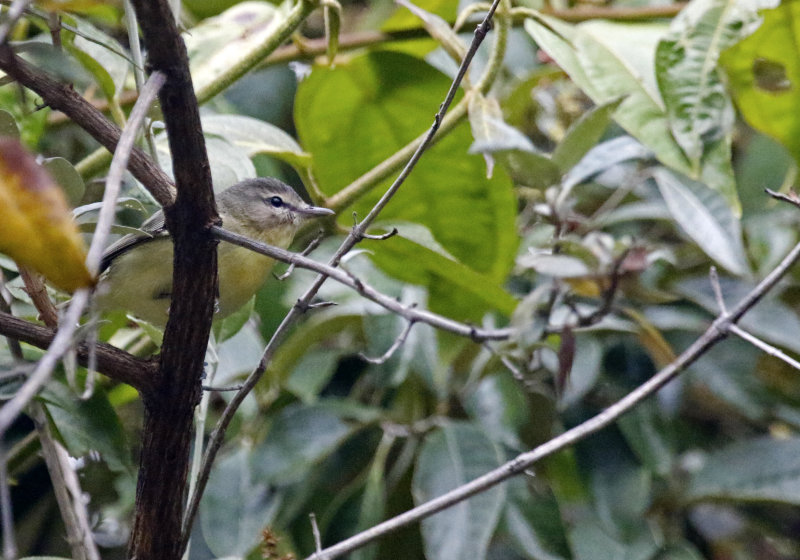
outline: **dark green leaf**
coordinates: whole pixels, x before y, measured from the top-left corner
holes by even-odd
[[[416,503],[420,504],[445,493],[499,466],[501,462],[499,451],[481,430],[470,424],[458,422],[449,422],[428,436],[423,445],[418,458],[413,481],[413,493]],[[504,486],[496,486],[422,521],[422,530],[426,556],[430,560],[459,560],[467,557],[476,560],[485,558],[489,542],[499,518],[505,494]]]
[[[256,476],[257,470],[253,463],[253,454],[248,447],[242,446],[231,453],[217,459],[200,506],[200,518],[204,540],[211,551],[218,557],[234,556],[243,557],[258,543],[263,529],[270,524],[281,504],[281,496],[264,481]]]
[[[351,426],[329,409],[318,405],[312,406],[294,404],[283,409],[274,420],[265,442],[253,451],[256,464],[256,475],[258,479],[269,483],[282,485],[299,481],[317,463],[326,457],[354,432],[355,426]]]
[[[85,192],[85,185],[83,179],[70,162],[63,158],[57,157],[45,159],[42,164],[64,191],[71,206],[74,206],[81,201]]]
[[[800,505],[800,438],[776,439],[763,437],[735,443],[721,450],[708,454],[704,459],[702,467],[692,475],[687,496],[690,500],[721,500],[764,501]]]
[[[41,392],[39,397],[43,402],[47,413],[61,439],[72,456],[79,457],[93,451],[99,453],[111,469],[117,471],[132,469],[132,464],[122,426],[116,413],[109,403],[104,392],[97,387],[89,399],[81,400],[64,384],[58,381],[53,381]]]

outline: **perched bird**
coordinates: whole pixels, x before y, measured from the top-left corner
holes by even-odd
[[[165,226],[164,214],[160,210],[141,226],[143,233],[127,235],[110,246],[105,252],[101,265],[102,276],[94,293],[99,311],[124,310],[141,319],[160,327],[166,326],[172,290],[173,256],[173,244]],[[334,211],[306,204],[291,187],[274,178],[258,178],[241,181],[219,194],[216,200],[223,227],[233,232],[267,244],[283,248],[287,248],[305,219],[332,215]],[[218,248],[219,297],[215,320],[228,316],[246,303],[264,283],[274,263],[273,259],[229,243],[221,242]]]

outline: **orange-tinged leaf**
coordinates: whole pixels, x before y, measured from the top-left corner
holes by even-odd
[[[0,210],[2,214],[0,221],[0,251],[44,275],[55,287],[70,292],[82,287],[90,286],[94,282],[85,265],[86,250],[81,237],[73,220],[62,191],[44,169],[36,163],[34,158],[16,139],[0,138]]]

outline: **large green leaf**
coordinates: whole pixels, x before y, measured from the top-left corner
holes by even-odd
[[[299,86],[295,108],[295,117],[302,146],[313,155],[315,174],[323,193],[334,194],[426,130],[449,85],[448,78],[421,60],[400,53],[378,52],[356,57],[332,69],[319,66]],[[458,261],[498,285],[504,280],[512,265],[517,242],[514,223],[516,207],[510,180],[500,169],[487,180],[482,157],[466,154],[471,142],[470,129],[464,124],[457,127],[427,152],[382,215],[383,219],[423,224],[437,242]],[[408,246],[411,252],[398,252],[401,243],[372,245],[378,259],[384,250],[391,250],[399,265],[416,268],[431,278],[442,280],[440,270],[428,268],[424,262],[417,262],[416,248]],[[359,216],[365,215],[390,182],[385,180],[360,198],[353,206]],[[351,225],[348,214],[345,224]]]
[[[777,140],[788,149],[796,161],[800,162],[800,115],[796,109],[800,104],[800,62],[798,55],[800,40],[797,29],[800,22],[800,5],[796,2],[783,2],[777,8],[763,12],[764,22],[755,33],[723,53],[721,61],[726,71],[734,97],[744,117],[750,125]]]
[[[702,468],[693,474],[690,481],[687,497],[692,500],[735,500],[776,502],[800,505],[800,438],[792,438],[783,440],[764,437],[735,443],[721,450],[711,453],[705,457]]]
[[[672,216],[691,239],[710,257],[734,274],[743,275],[749,271],[741,237],[741,229],[739,221],[719,195],[700,184],[662,168],[653,171],[654,178]]]
[[[203,115],[202,120],[203,131],[207,135],[219,136],[230,143],[245,150],[249,157],[261,154],[269,155],[282,159],[296,168],[306,167],[310,161],[310,155],[304,152],[291,136],[273,124],[250,117],[239,115]]]
[[[456,488],[499,466],[501,461],[500,452],[481,430],[470,424],[461,422],[451,422],[445,424],[427,437],[418,458],[412,485],[415,502],[421,504]],[[494,487],[422,521],[422,531],[427,560],[459,560],[465,558],[480,560],[486,557],[489,541],[498,521],[505,495],[505,489],[502,485]]]
[[[127,53],[117,41],[83,19],[74,18],[75,32],[64,33],[66,47],[84,67],[94,76],[107,98],[113,99],[119,96],[124,87],[126,77],[130,68],[130,62],[127,57]]]

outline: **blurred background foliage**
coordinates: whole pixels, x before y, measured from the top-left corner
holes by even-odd
[[[382,356],[406,327],[405,321],[329,281],[320,295],[338,305],[312,312],[282,345],[262,383],[240,409],[214,469],[192,540],[191,558],[306,556],[315,550],[308,514],[315,513],[324,545],[334,543],[480,475],[602,410],[655,373],[696,338],[718,311],[707,275],[712,264],[720,270],[723,296],[732,305],[798,241],[798,209],[769,198],[763,189],[786,190],[794,184],[800,148],[800,59],[792,31],[800,21],[796,1],[693,0],[686,6],[638,0],[580,4],[520,0],[488,36],[456,100],[454,119],[381,216],[375,232],[396,227],[400,234],[386,241],[367,240],[344,264],[350,272],[390,296],[475,325],[516,327],[509,341],[479,344],[417,323],[399,349],[380,365],[363,358]],[[686,373],[618,422],[517,478],[348,556],[355,559],[601,559],[788,559],[800,557],[800,374],[790,366],[734,337],[713,348]],[[290,5],[228,0],[183,0],[181,12],[217,190],[254,175],[278,176],[339,213],[338,231],[329,231],[313,258],[325,261],[355,217],[364,216],[397,173],[395,154],[429,127],[457,66],[452,55],[463,52],[486,5],[454,0],[417,0],[415,13],[388,0],[342,1],[339,50],[332,62],[318,46],[326,28],[320,10],[313,12],[290,43],[215,94],[220,74],[254,50]],[[104,558],[123,558],[134,494],[141,405],[132,388],[105,381],[83,402],[64,380],[55,380],[40,397],[53,428],[75,459]],[[135,96],[133,61],[120,3],[63,1],[35,3],[12,33],[15,49],[36,66],[68,82],[121,125]],[[40,155],[66,191],[88,236],[108,163],[83,131],[12,82],[0,86],[0,128]],[[31,423],[21,418],[6,443],[19,547],[25,555],[69,553]],[[233,385],[251,371],[274,328],[313,276],[298,269],[285,281],[270,280],[254,301],[217,331],[214,386]],[[743,319],[742,328],[792,355],[800,353],[796,271]],[[102,324],[101,338],[137,354],[153,353],[158,334],[119,315]],[[120,234],[156,209],[146,192],[129,176],[119,214]],[[1,260],[14,314],[37,320],[11,261]],[[154,108],[152,148],[169,173],[168,149]],[[209,427],[230,394],[211,394]],[[48,21],[60,9],[60,45],[53,45]],[[627,21],[600,18],[617,10],[632,15]],[[0,360],[9,371],[14,362],[3,344]],[[469,22],[452,32],[457,17]]]

